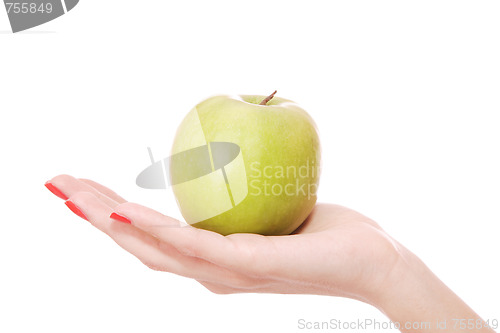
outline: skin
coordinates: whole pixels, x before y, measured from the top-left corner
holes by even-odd
[[[169,272],[197,280],[210,291],[219,294],[248,293],[314,294],[353,298],[375,306],[393,321],[400,323],[402,332],[456,332],[452,324],[455,318],[472,319],[477,323],[483,323],[479,316],[445,285],[412,253],[391,237],[374,221],[353,210],[338,205],[318,204],[303,225],[290,236],[265,236],[253,234],[233,234],[226,236],[187,225],[146,207],[127,201],[109,189],[91,180],[79,179],[66,175],[60,175],[49,181],[82,211],[91,224],[108,235],[119,245],[152,269]],[[447,329],[432,328],[407,330],[403,327],[406,322],[435,322],[444,320],[448,322]],[[129,219],[130,225],[110,218],[113,211]],[[468,332],[495,332],[491,329],[477,324],[474,329],[464,329]]]

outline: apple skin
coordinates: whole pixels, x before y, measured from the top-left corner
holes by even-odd
[[[192,109],[180,125],[174,139],[172,155],[211,142],[232,142],[239,146],[243,157],[248,189],[248,193],[241,202],[221,214],[199,221],[192,218],[197,212],[190,211],[192,206],[207,207],[224,192],[226,184],[213,184],[197,188],[191,187],[178,188],[174,186],[173,191],[186,222],[198,228],[214,231],[223,235],[235,233],[255,233],[265,235],[288,235],[299,227],[311,212],[317,200],[316,192],[319,184],[321,152],[317,128],[312,118],[294,102],[274,96],[266,105],[259,105],[267,96],[242,95],[240,96],[215,96],[202,102]],[[230,179],[235,171],[230,169],[225,171]],[[190,202],[195,193],[197,202]],[[309,170],[306,175],[306,165]],[[208,198],[205,204],[203,198]]]

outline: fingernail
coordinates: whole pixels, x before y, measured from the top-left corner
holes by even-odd
[[[88,221],[87,217],[85,215],[72,201],[68,200],[66,201],[65,202],[66,206],[74,213],[78,216]]]
[[[69,198],[56,187],[51,183],[50,182],[46,182],[45,184],[46,188],[50,191],[55,195],[60,198],[64,200],[66,200]]]
[[[114,212],[110,215],[110,218],[115,220],[121,222],[129,224],[131,224],[131,221],[127,218]]]

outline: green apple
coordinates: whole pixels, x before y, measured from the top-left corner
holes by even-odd
[[[196,227],[214,231],[224,235],[235,233],[256,233],[264,235],[288,235],[299,227],[311,212],[316,202],[320,173],[320,143],[316,126],[312,118],[294,102],[283,98],[274,97],[274,93],[268,97],[251,95],[231,96],[216,96],[203,101],[191,110],[179,126],[173,144],[169,172],[173,191],[182,214],[188,223]]]

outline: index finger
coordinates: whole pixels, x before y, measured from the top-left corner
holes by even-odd
[[[273,250],[267,237],[253,234],[237,234],[241,237],[224,236],[214,232],[193,227],[189,225],[184,226],[177,220],[141,205],[128,202],[114,207],[115,213],[127,218],[135,226],[165,242],[170,244],[183,254],[200,258],[226,268],[237,271],[260,276],[269,272],[273,265],[271,257]]]

